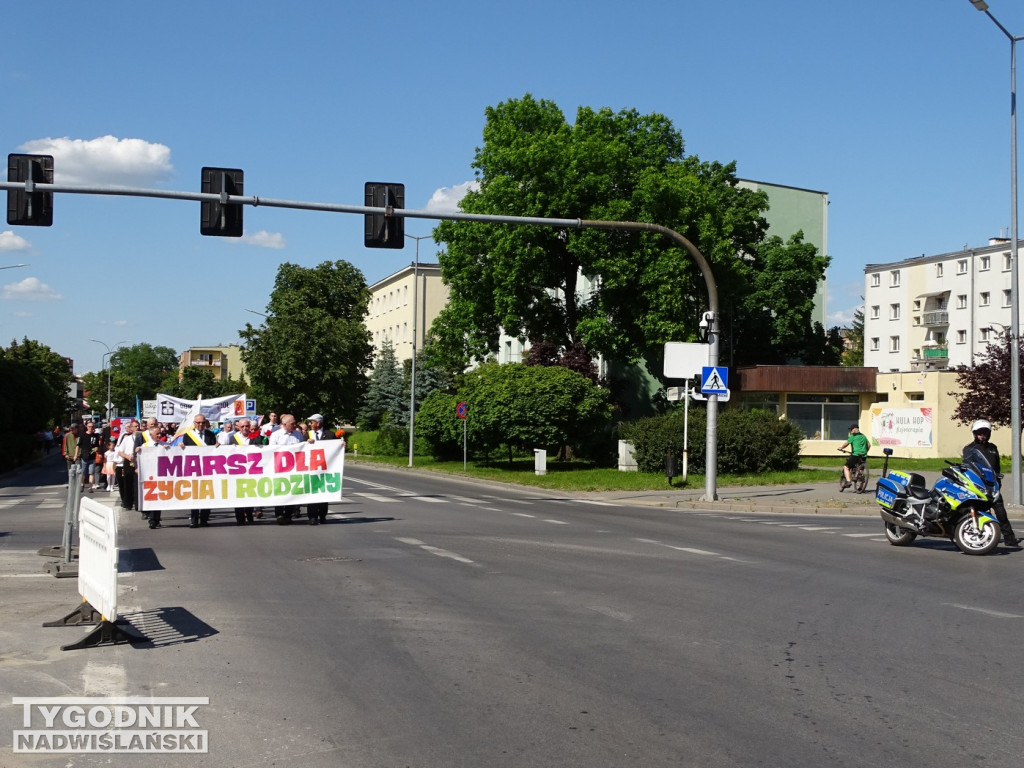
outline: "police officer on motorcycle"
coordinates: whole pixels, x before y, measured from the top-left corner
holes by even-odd
[[[987,420],[982,419],[974,421],[971,428],[975,440],[964,447],[962,456],[965,461],[969,460],[969,454],[976,449],[983,454],[996,474],[1000,476],[1000,457],[998,448],[989,441],[991,436],[991,423]],[[1005,546],[1016,548],[1020,546],[1008,519],[1006,508],[1000,496],[992,506],[999,524]]]

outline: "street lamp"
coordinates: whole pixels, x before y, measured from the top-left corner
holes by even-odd
[[[410,392],[409,437],[409,445],[408,466],[412,467],[414,463],[414,433],[415,399],[416,355],[417,339],[417,322],[419,285],[418,274],[419,258],[418,253],[420,241],[424,239],[432,239],[433,235],[423,236],[414,236],[406,233],[405,237],[415,240],[415,255],[413,285],[414,289],[413,304],[411,363]]]
[[[1012,504],[1021,505],[1021,395],[1019,337],[1020,333],[1019,310],[1018,253],[1017,133],[1016,118],[1016,43],[1024,38],[1012,35],[991,13],[985,0],[969,0],[977,10],[985,13],[1010,41],[1010,74],[1011,96],[1010,104],[1011,130],[1011,279],[1010,294],[1011,315],[1010,352],[1010,391]]]
[[[108,350],[104,355],[101,363],[102,367],[106,369],[107,375],[107,396],[105,406],[107,423],[109,424],[111,416],[111,369],[107,364],[107,360],[120,345],[128,342],[126,341],[120,341],[115,344],[113,349],[104,342],[94,339],[90,339],[91,342],[99,343]]]

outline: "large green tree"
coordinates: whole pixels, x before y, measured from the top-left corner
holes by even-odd
[[[370,295],[363,274],[349,262],[339,260],[308,268],[289,263],[280,264],[268,305],[266,321],[257,328],[248,323],[240,333],[243,343],[241,355],[254,388],[267,408],[307,416],[315,411],[323,412],[330,422],[354,419],[366,384],[366,373],[370,366],[373,354],[370,334],[363,322],[367,313]]]
[[[135,414],[137,402],[154,398],[158,392],[170,393],[177,380],[179,362],[177,353],[172,348],[142,343],[115,350],[110,359],[111,399],[120,414]],[[106,384],[105,379],[101,385],[105,400]]]
[[[768,237],[756,247],[757,268],[750,272],[750,289],[741,307],[734,314],[725,328],[736,363],[784,364],[798,360],[809,363],[838,364],[840,350],[831,351],[829,343],[837,343],[819,326],[815,329],[812,318],[815,291],[818,283],[824,278],[829,259],[819,253],[817,247],[805,241],[801,230],[785,241],[776,236]]]
[[[757,249],[766,229],[767,195],[738,187],[734,164],[722,164],[684,155],[683,138],[664,115],[581,107],[570,125],[554,103],[526,96],[487,109],[482,143],[472,163],[480,186],[460,201],[463,211],[490,214],[656,222],[677,230],[697,246],[712,265],[724,309],[744,316],[752,281],[764,258]],[[583,230],[446,221],[437,226],[434,237],[448,246],[438,257],[452,297],[431,330],[451,364],[496,353],[499,330],[534,342],[548,341],[566,349],[577,343],[613,361],[632,361],[645,357],[659,358],[663,342],[693,339],[708,298],[703,278],[688,254],[654,233]],[[590,279],[590,291],[577,291],[579,274]]]
[[[31,410],[22,410],[19,419],[37,429],[47,423],[55,424],[66,420],[71,404],[69,393],[74,376],[68,360],[40,342],[26,338],[19,342],[13,339],[9,347],[0,350],[0,357],[13,364],[6,369],[13,378],[0,377],[4,384],[3,389],[13,393],[9,402],[14,403],[22,396],[32,403]],[[17,394],[17,389],[29,385],[34,391]],[[21,382],[21,387],[16,386],[14,376]]]

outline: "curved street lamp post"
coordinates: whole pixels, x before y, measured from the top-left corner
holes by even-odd
[[[90,339],[91,342],[98,343],[105,347],[108,351],[103,354],[103,358],[101,364],[106,371],[107,377],[107,394],[105,406],[106,420],[109,425],[111,417],[111,367],[106,364],[108,360],[120,345],[127,343],[127,341],[119,341],[112,348],[104,342],[96,339]]]

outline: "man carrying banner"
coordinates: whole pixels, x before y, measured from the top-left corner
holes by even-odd
[[[249,419],[241,418],[235,424],[235,429],[228,433],[230,439],[222,444],[229,445],[261,445],[261,439],[257,433],[251,430]],[[249,507],[235,507],[236,525],[243,525],[247,523],[253,523],[257,512],[261,518],[262,514],[257,508]],[[225,434],[223,430],[218,436],[218,442],[220,442],[220,436]]]
[[[323,440],[335,439],[334,435],[328,430],[323,428],[323,415],[316,413],[308,417],[309,429],[307,433],[307,440],[312,443]],[[328,502],[319,502],[312,504],[307,504],[307,515],[310,525],[316,525],[327,522]]]
[[[152,450],[159,449],[164,449],[165,445],[160,439],[160,425],[155,417],[148,417],[146,423],[146,429],[140,433],[135,433],[133,454],[136,468],[138,464],[138,454],[144,449]],[[161,510],[154,510],[148,511],[142,510],[142,517],[149,520],[149,528],[154,529],[161,528]],[[133,473],[133,493],[136,500],[138,495],[137,484],[137,473]]]
[[[193,427],[183,432],[182,447],[209,445],[216,445],[216,436],[208,429],[209,423],[205,416],[200,412],[195,415],[193,421]],[[190,528],[205,527],[209,526],[210,509],[193,509],[190,513]]]
[[[279,427],[270,433],[269,444],[273,446],[295,445],[304,441],[306,436],[296,430],[296,424],[295,417],[290,414],[282,414]],[[293,514],[301,509],[301,505],[287,505],[285,506],[275,506],[275,516],[279,525],[291,525]]]

